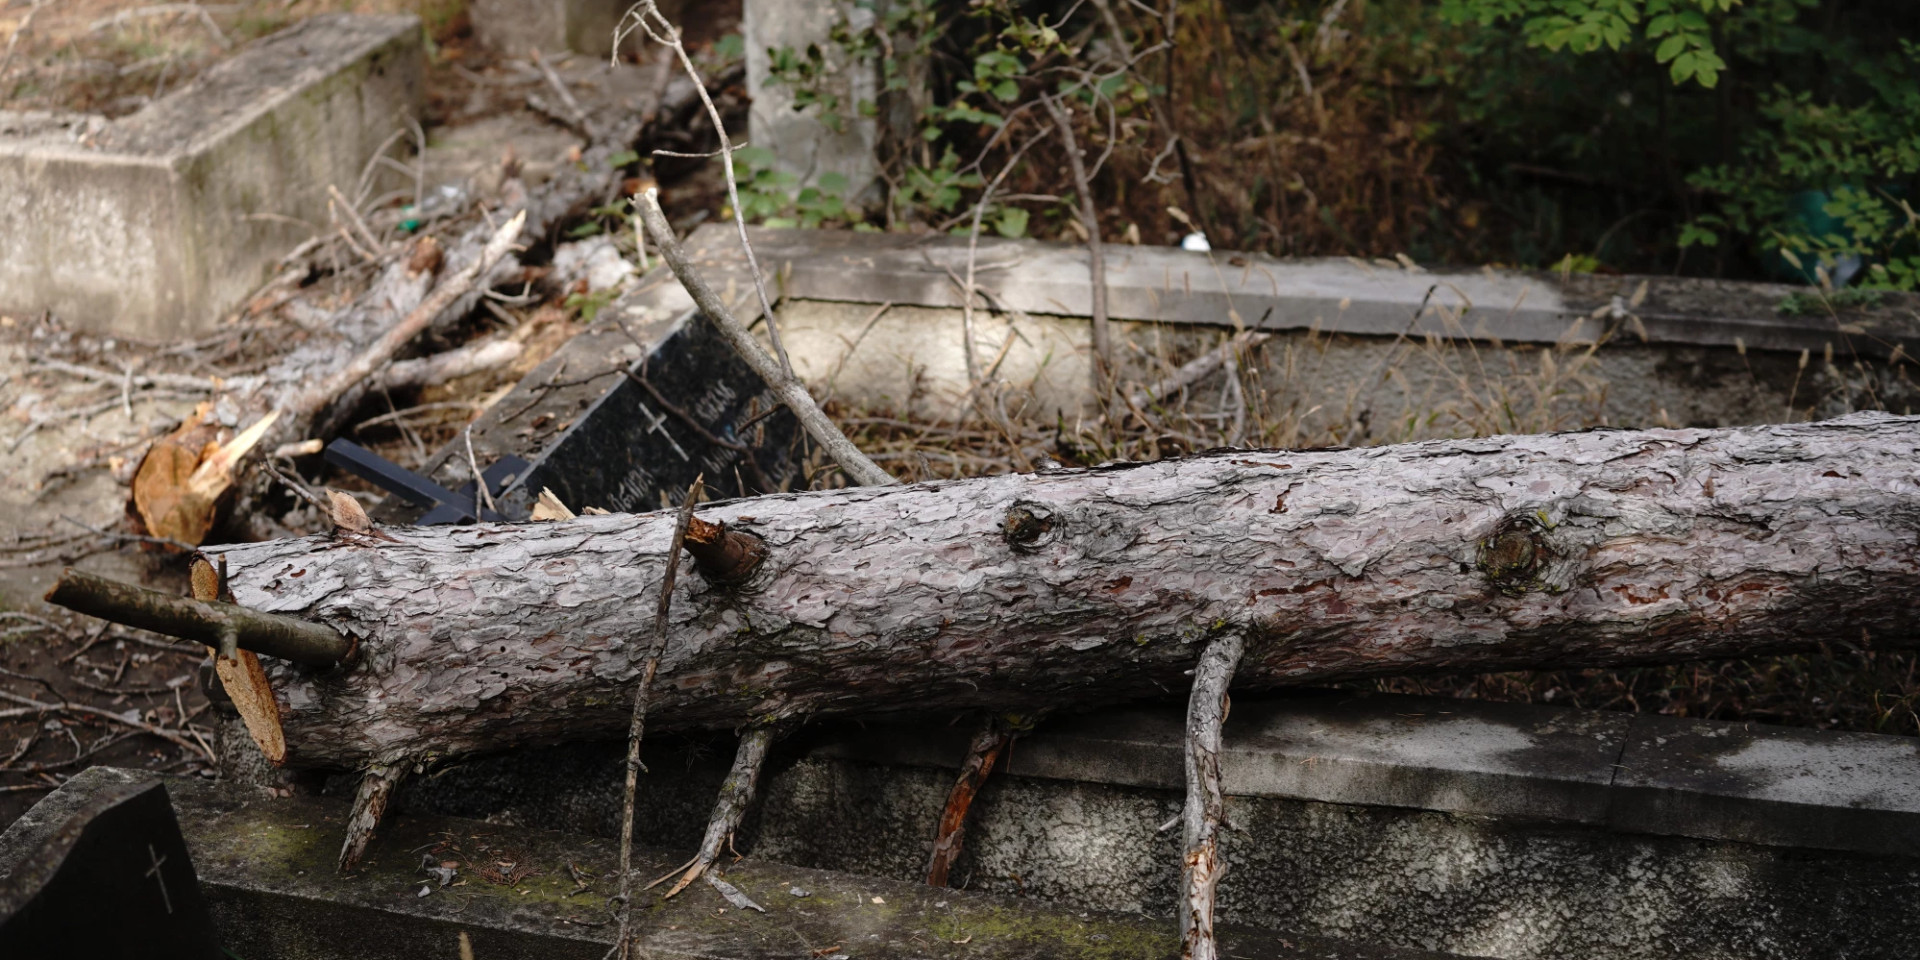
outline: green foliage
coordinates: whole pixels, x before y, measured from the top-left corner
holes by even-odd
[[[1637,41],[1654,45],[1654,59],[1668,65],[1675,84],[1694,80],[1705,87],[1714,87],[1726,65],[1712,42],[1713,15],[1727,13],[1742,0],[1442,0],[1441,15],[1454,24],[1476,23],[1484,28],[1519,20],[1527,44],[1553,51],[1567,50],[1580,55],[1603,48],[1617,52]]]
[[[1835,311],[1876,305],[1883,296],[1878,290],[1848,288],[1828,294],[1819,292],[1789,294],[1776,305],[1776,313],[1789,316],[1825,316]]]
[[[620,293],[617,287],[594,292],[569,294],[563,301],[563,308],[577,312],[582,322],[589,323],[593,322],[598,312],[613,301]]]
[[[895,0],[866,27],[855,29],[845,15],[830,28],[828,43],[799,48],[768,48],[771,79],[791,91],[793,110],[810,112],[834,132],[844,131],[850,110],[866,118],[879,115],[878,104],[865,100],[847,104],[839,78],[849,69],[879,69],[882,94],[913,94],[899,64],[906,59],[929,60],[937,47],[949,56],[959,50],[957,69],[935,96],[917,97],[913,127],[921,138],[919,148],[904,151],[894,160],[891,223],[954,214],[968,193],[983,188],[984,180],[973,165],[962,170],[961,154],[1003,127],[1028,94],[1041,89],[1031,70],[1041,57],[1073,55],[1054,24],[1027,16],[1020,4],[1006,0],[972,0],[962,17],[941,16],[953,7],[938,0]],[[816,198],[804,190],[793,196],[791,183],[765,183],[755,186],[762,203],[741,202],[751,215],[776,207],[783,213],[766,215],[807,225],[843,219],[846,209],[836,187],[820,184]],[[1027,210],[992,204],[983,220],[1003,236],[1024,236],[1031,220]],[[1128,77],[1103,80],[1097,93],[1129,107],[1146,103],[1146,87]],[[856,7],[874,11],[873,0],[856,0]],[[1092,97],[1086,89],[1075,89],[1078,96]],[[775,195],[793,198],[782,204]]]
[[[1859,268],[1856,283],[1912,290],[1920,276],[1920,222],[1909,203],[1920,184],[1920,49],[1910,39],[1914,11],[1890,0],[1442,0],[1439,19],[1454,29],[1462,58],[1439,58],[1431,87],[1452,100],[1461,131],[1478,130],[1478,150],[1517,153],[1532,169],[1557,168],[1591,178],[1672,219],[1662,242],[1696,263],[1745,263],[1744,270],[1821,283]],[[1641,66],[1662,66],[1657,85]]]
[[[845,194],[848,184],[844,175],[834,172],[823,173],[810,185],[802,187],[796,175],[776,169],[773,151],[764,148],[748,147],[735,151],[734,156],[742,211],[746,219],[772,227],[815,227],[844,224],[849,218]]]

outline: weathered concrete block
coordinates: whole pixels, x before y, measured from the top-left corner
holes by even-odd
[[[617,889],[617,847],[606,840],[447,818],[395,817],[381,828],[360,871],[341,877],[332,863],[348,805],[342,799],[274,799],[232,786],[169,777],[166,782],[226,950],[238,957],[376,960],[455,956],[465,938],[473,955],[498,960],[602,957],[614,937],[607,900]],[[1072,912],[1006,898],[753,861],[728,865],[727,880],[765,907],[763,914],[731,909],[704,883],[665,903],[645,893],[637,918],[638,956],[668,958],[782,958],[829,954],[870,958],[1155,960],[1178,953],[1178,935],[1173,923],[1119,915]],[[1226,955],[1284,960],[1447,960],[1439,954],[1226,928],[1220,944]],[[49,815],[30,815],[0,838],[0,877],[4,877],[57,816],[96,795],[152,778],[134,771],[97,767],[82,772],[42,803]],[[675,852],[636,848],[633,869],[643,877],[658,876],[684,860]],[[433,864],[454,863],[455,883],[444,887],[421,869],[423,851]]]
[[[611,51],[615,32],[623,16],[633,4],[632,0],[474,0],[469,13],[476,38],[491,49],[516,57],[525,57],[536,50],[551,54],[569,50],[594,56],[607,56]],[[659,5],[670,21],[678,23],[685,0],[662,0]],[[623,43],[623,50],[639,48],[646,40],[643,35]]]
[[[870,6],[837,0],[744,0],[742,20],[750,108],[749,123],[751,142],[774,150],[776,169],[793,175],[803,184],[812,184],[821,173],[836,172],[847,178],[845,200],[860,201],[877,179],[876,147],[879,135],[877,122],[861,114],[860,103],[875,104],[879,97],[877,69],[870,63],[851,62],[831,39],[833,28],[842,21],[855,32],[871,27],[874,14]],[[840,124],[831,127],[813,111],[795,111],[795,88],[773,78],[773,51],[790,47],[804,58],[810,47],[820,50],[826,70],[819,79],[819,93],[837,99]]]
[[[418,115],[422,99],[423,63],[417,17],[317,16],[258,42],[174,93],[123,119],[0,112],[0,308],[23,312],[49,310],[80,326],[146,338],[170,337],[207,329],[262,282],[278,257],[327,223],[327,186],[352,194],[369,159],[390,134]]]
[[[1904,905],[1919,894],[1920,752],[1909,738],[1831,733],[1460,700],[1332,692],[1290,697],[1236,698],[1221,758],[1230,819],[1220,914],[1233,922],[1396,946],[1502,958],[1792,960],[1811,957],[1903,959],[1920,954],[1920,923]],[[1172,917],[1178,882],[1178,832],[1158,829],[1181,810],[1181,708],[1163,706],[1104,711],[1052,721],[1016,743],[973,807],[963,854],[952,875],[969,889],[1034,897],[1062,905]],[[968,725],[870,723],[816,729],[777,750],[764,779],[764,798],[736,841],[758,858],[908,881],[923,877],[938,819],[970,732]],[[484,759],[410,785],[408,807],[617,836],[624,745],[606,744]],[[726,738],[650,748],[655,776],[642,779],[640,836],[657,845],[694,844],[726,768],[731,745]]]
[[[1895,411],[1920,401],[1920,394],[1895,351],[1920,339],[1920,295],[1887,293],[1877,304],[1833,316],[1793,316],[1777,309],[1796,288],[1667,277],[1609,277],[1499,271],[1432,271],[1343,259],[1291,260],[1154,247],[1107,247],[1108,297],[1123,384],[1146,385],[1166,375],[1156,357],[1184,358],[1217,343],[1224,328],[1253,327],[1271,332],[1259,392],[1274,423],[1298,422],[1298,435],[1317,443],[1330,430],[1352,445],[1458,435],[1463,422],[1504,432],[1543,432],[1601,423],[1624,427],[1746,425],[1802,416],[1831,417],[1877,402]],[[967,238],[762,229],[750,232],[760,264],[780,275],[782,332],[797,371],[812,383],[834,382],[834,396],[853,404],[935,418],[951,417],[971,389],[964,362],[960,285],[967,268]],[[975,353],[1006,390],[1008,408],[1038,419],[1092,413],[1088,260],[1084,246],[982,236],[975,252],[976,289],[991,309],[975,309]],[[740,245],[728,223],[698,228],[686,244],[717,288],[751,289]],[[1830,347],[1836,362],[1800,365],[1800,350],[1820,359]],[[1547,345],[1563,348],[1554,367],[1541,359]],[[1584,361],[1585,345],[1605,341]],[[1505,406],[1497,423],[1484,413]]]

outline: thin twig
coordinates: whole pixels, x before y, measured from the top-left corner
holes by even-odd
[[[748,237],[744,209],[740,201],[732,147],[722,116],[708,93],[703,80],[682,43],[680,30],[664,17],[654,0],[642,0],[627,12],[615,33],[614,50],[618,50],[624,38],[633,29],[625,24],[631,19],[655,41],[670,48],[677,56],[705,107],[720,144],[729,201],[772,345],[781,370],[790,378],[794,376],[789,358],[781,339],[773,306],[768,296],[764,277]]]
[[[642,677],[636,687],[626,762],[620,858],[620,884],[618,896],[621,906],[618,940],[608,956],[617,953],[624,960],[629,955],[632,912],[632,844],[638,774],[642,768],[640,753],[651,686],[667,641],[668,622],[680,555],[695,506],[699,500],[703,485],[702,476],[696,478],[684,498],[669,546],[655,618],[654,628]]]
[[[1071,116],[1054,97],[1043,95],[1042,100],[1060,133],[1079,197],[1080,217],[1087,236],[1091,289],[1091,319],[1094,360],[1094,383],[1096,394],[1103,408],[1111,408],[1114,396],[1114,360],[1109,323],[1104,256],[1097,212],[1085,166],[1072,127]]]
[[[590,125],[584,109],[556,72],[547,62],[538,50],[534,49],[530,53],[531,60],[541,73],[550,87],[560,97],[562,104],[573,124],[585,135],[592,137]]]
[[[38,710],[55,712],[63,711],[94,716],[154,735],[196,753],[204,753],[209,764],[216,763],[215,758],[211,751],[206,751],[198,744],[164,728],[103,709],[67,701],[56,703],[45,703],[0,690],[0,699]]]

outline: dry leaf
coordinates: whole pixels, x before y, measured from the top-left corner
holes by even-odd
[[[338,529],[349,533],[364,534],[371,530],[372,524],[364,509],[355,498],[341,491],[329,489],[328,493],[331,504],[332,519]]]

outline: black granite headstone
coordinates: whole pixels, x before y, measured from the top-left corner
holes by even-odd
[[[172,806],[163,785],[157,779],[112,786],[91,798],[0,880],[0,959],[24,960],[218,960],[223,954]]]

